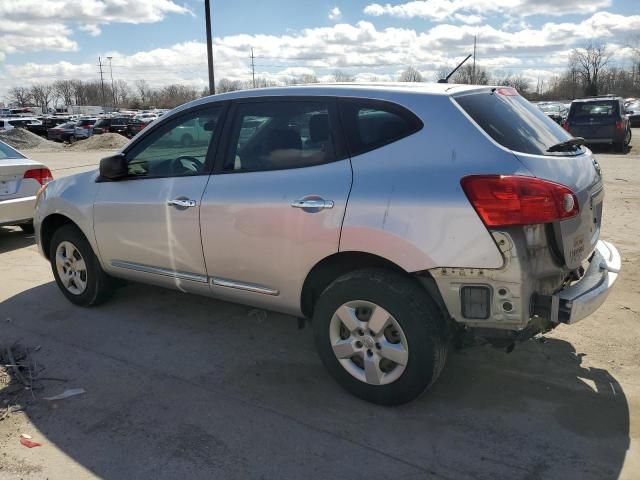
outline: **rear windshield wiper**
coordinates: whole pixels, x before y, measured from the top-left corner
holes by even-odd
[[[583,137],[574,137],[570,139],[553,145],[549,147],[546,151],[549,152],[558,152],[575,150],[578,146],[584,145],[585,141]]]

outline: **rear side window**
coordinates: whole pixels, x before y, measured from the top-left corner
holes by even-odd
[[[493,89],[459,95],[452,97],[472,119],[492,138],[501,145],[516,152],[539,155],[548,154],[547,150],[552,146],[568,140],[573,137],[538,108],[509,88]],[[576,147],[574,153],[582,152],[582,148]]]
[[[413,134],[422,128],[423,124],[413,113],[398,105],[389,102],[364,100],[341,99],[340,107],[345,133],[350,155],[356,156],[381,147]]]
[[[602,101],[578,102],[571,103],[570,117],[577,119],[588,117],[596,117],[600,118],[605,117],[613,117],[616,113],[616,101],[606,100]]]

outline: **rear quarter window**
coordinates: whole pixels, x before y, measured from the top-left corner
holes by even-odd
[[[350,155],[354,156],[362,154],[392,143],[413,134],[423,128],[423,123],[418,117],[406,108],[390,102],[359,99],[340,99],[340,110],[346,138]]]
[[[457,95],[453,97],[454,101],[477,123],[480,128],[498,143],[508,149],[516,152],[539,155],[546,155],[549,147],[568,140],[573,137],[537,107],[510,89],[494,89],[477,91]],[[501,94],[499,90],[504,90],[507,94]]]

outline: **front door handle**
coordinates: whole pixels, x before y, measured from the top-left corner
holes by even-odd
[[[180,208],[186,208],[195,207],[198,203],[194,200],[183,198],[175,198],[177,199],[170,200],[168,201],[168,205]]]
[[[317,210],[326,209],[330,209],[334,207],[334,202],[331,200],[318,199],[317,198],[313,199],[303,199],[297,200],[291,203],[291,206],[295,208],[310,209]]]

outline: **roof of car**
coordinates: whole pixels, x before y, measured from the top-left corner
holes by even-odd
[[[376,83],[361,83],[349,82],[347,83],[330,83],[312,84],[296,86],[272,87],[234,91],[201,98],[180,106],[173,110],[174,114],[191,107],[206,104],[212,101],[221,101],[246,98],[288,96],[338,96],[367,98],[390,97],[396,94],[423,94],[441,96],[447,96],[463,92],[477,90],[486,90],[494,86],[467,85],[438,83],[386,82]]]
[[[579,99],[574,99],[573,102],[587,102],[593,101],[614,100],[622,100],[622,98],[617,96],[598,96],[596,97],[591,97]]]

